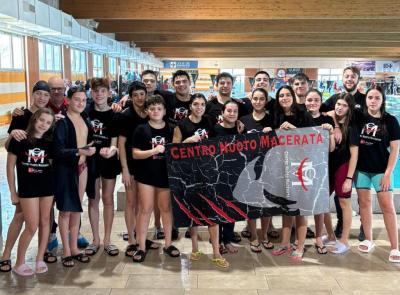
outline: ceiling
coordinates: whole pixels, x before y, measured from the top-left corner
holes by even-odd
[[[229,58],[252,57],[346,57],[384,59],[400,59],[400,0],[371,1],[367,0],[301,0],[297,1],[283,0],[167,0],[160,1],[150,0],[60,0],[60,9],[79,19],[95,19],[99,24],[97,31],[101,33],[115,33],[116,40],[133,42],[144,51],[152,52],[158,58]]]

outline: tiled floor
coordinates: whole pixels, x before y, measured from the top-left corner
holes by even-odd
[[[222,295],[257,294],[261,295],[306,294],[314,295],[331,294],[337,295],[352,294],[400,294],[400,266],[389,264],[387,258],[389,250],[381,216],[377,215],[374,222],[377,247],[372,254],[360,254],[356,248],[357,242],[354,238],[359,224],[356,216],[353,228],[352,251],[344,255],[318,255],[312,245],[312,240],[307,240],[307,251],[303,262],[296,265],[288,261],[287,256],[275,257],[265,250],[260,254],[250,252],[247,240],[241,241],[239,253],[225,256],[231,263],[229,270],[217,269],[210,261],[211,249],[205,228],[200,233],[201,238],[200,247],[207,255],[197,262],[189,262],[187,255],[191,249],[190,240],[184,238],[181,229],[181,238],[175,243],[182,250],[182,256],[177,259],[167,257],[157,250],[149,252],[143,264],[135,264],[122,253],[116,257],[109,257],[102,251],[95,255],[89,265],[79,264],[71,269],[63,268],[60,262],[49,266],[49,273],[26,279],[18,277],[11,273],[0,274],[0,294],[67,294],[72,291],[81,294],[110,294],[115,295],[124,294],[147,295],[151,294]],[[113,234],[113,241],[122,251],[127,243],[122,240],[120,234],[124,229],[123,213],[117,211]],[[83,214],[83,235],[90,237],[90,229],[86,214]],[[29,263],[33,264],[36,242],[36,238],[28,252]],[[243,228],[244,223],[238,223],[237,229]],[[279,218],[275,218],[277,226]]]

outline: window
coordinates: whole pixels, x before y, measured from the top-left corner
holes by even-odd
[[[75,73],[86,73],[86,52],[84,51],[79,50],[75,49],[72,49],[71,52],[71,71]]]
[[[62,59],[61,46],[59,45],[48,43],[43,42],[39,41],[39,68],[41,71],[60,72],[61,72],[62,68]]]
[[[111,58],[111,57],[108,59],[109,63],[109,73],[115,78],[117,73],[116,64],[116,58]]]
[[[104,76],[103,71],[103,56],[99,54],[93,54],[93,77],[102,77]]]
[[[0,69],[23,69],[23,46],[22,37],[17,36],[0,32]]]

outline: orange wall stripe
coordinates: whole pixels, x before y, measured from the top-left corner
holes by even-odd
[[[0,104],[6,104],[13,103],[21,101],[26,101],[26,93],[24,92],[18,92],[14,93],[6,93],[0,94]]]
[[[51,72],[40,72],[39,77],[40,81],[41,80],[49,81],[47,80],[51,77],[55,77],[54,76],[62,78],[62,73],[60,72],[61,73]]]
[[[0,72],[0,81],[1,83],[20,82],[25,82],[25,72]]]
[[[10,114],[2,115],[0,115],[0,125],[6,125],[11,123],[11,112]]]

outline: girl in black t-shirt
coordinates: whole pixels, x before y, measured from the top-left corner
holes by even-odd
[[[50,233],[50,212],[52,207],[54,191],[53,174],[51,163],[52,155],[51,143],[49,140],[47,132],[52,128],[54,121],[54,115],[50,109],[43,108],[36,111],[31,118],[26,133],[27,139],[21,141],[11,140],[8,148],[7,163],[7,178],[13,204],[20,204],[24,218],[25,223],[25,227],[19,238],[17,259],[13,271],[17,274],[23,276],[29,276],[35,273],[44,273],[48,270],[44,261],[44,255],[47,245],[48,237]],[[36,267],[35,271],[25,264],[25,255],[31,240],[38,228],[40,223],[40,229],[39,245],[36,260]],[[14,170],[17,166],[17,170],[18,190],[16,187]]]
[[[255,88],[251,94],[250,100],[252,107],[252,113],[240,118],[240,120],[244,125],[245,130],[247,133],[258,132],[262,132],[266,133],[272,131],[272,118],[269,113],[266,109],[268,97],[268,92],[263,88]],[[267,237],[267,231],[270,225],[271,217],[261,217],[261,243],[257,237],[256,219],[252,220],[248,220],[248,228],[250,235],[250,248],[252,252],[259,253],[261,252],[261,244],[262,244],[265,249],[273,249],[274,245]]]
[[[313,119],[316,126],[320,126],[325,129],[329,131],[330,135],[330,146],[329,144],[330,151],[333,151],[335,147],[335,142],[333,134],[335,124],[331,116],[321,114],[320,109],[322,102],[322,94],[316,89],[311,89],[306,93],[305,100],[305,106],[307,110],[311,115]],[[334,242],[336,239],[333,229],[332,224],[330,212],[322,214],[314,215],[315,225],[315,244],[314,244],[318,254],[327,254],[327,249],[323,242],[327,243],[329,241]],[[327,233],[327,237],[323,239],[322,234],[324,225],[324,221],[326,227]]]
[[[221,122],[214,126],[214,135],[217,137],[227,136],[230,135],[235,135],[241,133],[237,130],[239,129],[237,122],[238,122],[239,106],[237,102],[233,101],[227,101],[222,107],[222,122]],[[231,243],[234,242],[234,229],[235,223],[225,223],[220,225],[220,229],[219,233],[221,246],[220,247],[220,252],[221,254],[229,252],[230,253],[237,253],[238,249]]]
[[[342,140],[340,144],[336,144],[334,151],[330,153],[329,162],[330,194],[335,192],[339,199],[339,203],[343,213],[343,229],[341,238],[337,240],[335,246],[329,251],[335,254],[341,254],[346,252],[350,249],[349,242],[349,237],[352,219],[351,196],[352,182],[357,163],[359,138],[356,128],[350,124],[354,107],[354,99],[350,93],[342,93],[338,98],[336,102],[334,111],[327,114],[334,116],[334,121],[338,123],[338,128],[342,135]]]
[[[274,113],[275,116],[274,121],[274,127],[284,130],[288,130],[305,127],[310,127],[314,125],[314,123],[310,114],[299,109],[296,102],[296,97],[292,87],[285,85],[276,92],[276,105]],[[282,239],[280,247],[272,251],[272,254],[276,256],[291,252],[289,259],[294,262],[301,262],[304,252],[304,243],[306,238],[307,226],[306,218],[303,216],[295,216],[297,239],[297,243],[296,248],[292,251],[290,243],[291,230],[294,218],[291,216],[282,215]]]
[[[204,115],[207,101],[204,95],[198,93],[193,95],[190,101],[189,107],[190,109],[190,115],[186,118],[179,122],[177,127],[175,127],[174,132],[173,143],[196,143],[208,138],[211,134],[213,130],[212,124],[209,118]],[[218,224],[215,224],[208,227],[210,239],[213,249],[213,258],[212,260],[217,266],[225,268],[229,267],[229,263],[221,255],[219,251],[219,239],[218,234],[219,228]],[[198,227],[193,225],[190,229],[190,235],[192,242],[192,252],[190,256],[190,260],[195,261],[199,260],[203,253],[198,248]]]
[[[355,184],[357,191],[360,209],[360,214],[366,239],[360,243],[358,247],[359,251],[366,253],[370,252],[374,247],[372,232],[372,209],[370,188],[373,186],[377,193],[379,204],[385,221],[385,225],[389,238],[391,249],[389,257],[389,262],[400,262],[400,253],[398,249],[398,229],[396,219],[396,214],[393,202],[392,174],[398,159],[400,132],[399,124],[396,118],[385,111],[385,95],[383,90],[379,86],[375,86],[367,91],[365,109],[363,118],[358,123],[360,134],[360,141]]]
[[[116,129],[117,119],[117,114],[109,107],[107,100],[110,95],[109,82],[106,78],[93,78],[91,81],[91,94],[94,104],[89,110],[88,113],[93,133],[93,141],[96,148],[96,153],[94,156],[96,179],[96,183],[95,198],[89,200],[89,216],[93,237],[93,241],[85,250],[85,254],[90,256],[96,254],[100,246],[99,223],[99,218],[100,214],[99,209],[100,198],[102,199],[103,205],[104,236],[103,241],[104,251],[111,256],[115,256],[119,254],[119,249],[111,243],[110,239],[114,217],[114,202],[113,198],[117,175],[120,173],[120,164],[117,155],[117,133]]]
[[[171,244],[172,232],[172,214],[170,194],[165,155],[165,144],[172,142],[173,134],[173,129],[163,119],[166,112],[166,107],[164,99],[159,95],[154,95],[146,100],[146,108],[149,118],[148,122],[137,127],[133,135],[132,148],[132,154],[137,164],[135,171],[135,177],[138,186],[139,206],[139,211],[137,228],[136,232],[139,245],[139,249],[133,254],[133,262],[143,262],[146,255],[146,239],[150,218],[154,208],[154,204],[157,199],[161,215],[165,232],[165,242],[164,253],[172,257],[179,257],[180,253],[178,249]]]

